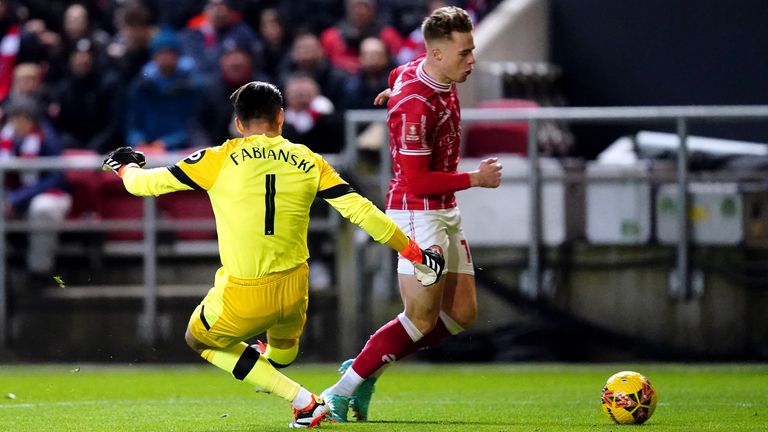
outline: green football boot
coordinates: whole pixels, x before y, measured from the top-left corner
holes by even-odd
[[[341,423],[347,423],[350,397],[330,393],[327,388],[321,395],[322,400],[323,399],[330,409],[330,413],[327,419],[334,422]]]
[[[372,376],[364,380],[349,400],[349,408],[351,408],[355,417],[359,421],[367,421],[370,402],[375,390],[375,383],[378,377]],[[343,375],[353,362],[353,358],[343,362],[338,371]]]

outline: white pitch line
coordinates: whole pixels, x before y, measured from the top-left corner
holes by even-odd
[[[88,401],[73,401],[51,402],[30,403],[8,404],[0,404],[0,409],[15,408],[27,408],[50,407],[59,406],[64,407],[94,406],[107,404],[112,405],[118,404],[123,405],[152,404],[150,405],[163,404],[172,405],[181,403],[198,405],[205,404],[209,404],[212,402],[222,402],[221,399],[167,399],[162,400],[110,400]]]

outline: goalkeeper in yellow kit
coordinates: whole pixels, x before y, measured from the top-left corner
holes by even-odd
[[[415,273],[425,286],[435,283],[442,273],[444,262],[440,252],[432,249],[423,250],[405,235],[397,225],[368,200],[355,192],[323,158],[303,145],[291,143],[280,135],[284,118],[281,94],[275,86],[264,82],[251,82],[237,89],[230,98],[234,106],[237,129],[244,137],[229,140],[219,146],[201,150],[172,166],[144,170],[145,155],[127,147],[116,149],[103,163],[122,177],[126,189],[134,195],[145,196],[195,189],[207,190],[214,211],[222,266],[216,273],[213,287],[191,315],[185,337],[187,344],[206,360],[237,378],[286,399],[293,405],[294,419],[290,427],[315,427],[330,411],[324,401],[275,369],[290,365],[297,356],[299,339],[305,325],[308,300],[308,250],[306,242],[310,207],[316,196],[323,198],[346,218],[361,227],[375,240],[389,246],[414,263]],[[265,347],[247,345],[246,341],[265,331],[269,340]]]

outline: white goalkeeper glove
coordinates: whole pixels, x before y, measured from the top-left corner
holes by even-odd
[[[421,249],[415,241],[411,239],[407,247],[399,253],[413,264],[415,275],[424,287],[429,286],[437,282],[444,271],[445,265],[442,249],[438,246],[434,245],[427,249]]]

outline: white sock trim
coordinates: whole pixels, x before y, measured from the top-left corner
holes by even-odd
[[[400,313],[397,317],[400,322],[406,331],[413,342],[416,342],[422,338],[423,338],[423,334],[421,332],[404,313]]]
[[[349,397],[355,392],[357,388],[364,380],[361,376],[354,371],[352,367],[349,367],[337,383],[332,386],[329,390],[330,393]]]
[[[299,391],[296,396],[292,402],[292,406],[297,409],[301,410],[307,407],[312,401],[312,395],[309,391],[302,387]]]
[[[443,322],[446,328],[452,335],[456,335],[464,331],[465,329],[448,315],[448,314],[441,310],[439,314],[439,317]]]

